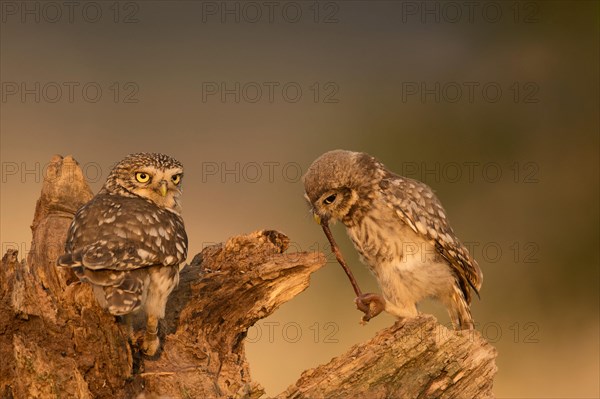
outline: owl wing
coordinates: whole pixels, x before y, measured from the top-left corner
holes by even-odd
[[[415,180],[395,175],[393,175],[381,181],[380,188],[387,204],[392,207],[401,221],[407,225],[416,233],[427,238],[435,247],[437,251],[450,265],[468,302],[470,302],[471,298],[469,286],[479,295],[483,277],[479,265],[456,236],[447,219],[445,211],[430,187],[423,183]]]
[[[145,280],[144,269],[127,270],[123,271],[109,270],[95,270],[87,268],[82,262],[75,259],[69,259],[69,254],[66,254],[61,257],[62,261],[61,266],[70,266],[81,281],[90,283],[94,286],[98,286],[104,289],[107,306],[110,312],[115,315],[122,315],[130,313],[141,306]]]
[[[146,267],[158,265],[176,265],[183,262],[187,255],[187,237],[182,219],[178,214],[158,207],[152,203],[141,198],[131,198],[99,194],[77,212],[68,232],[65,250],[65,254],[58,258],[57,265],[71,268],[81,281],[88,282],[103,289],[109,312],[116,315],[128,314],[141,306],[146,276]]]
[[[65,254],[58,259],[57,265],[73,267],[77,273],[77,268],[83,268],[88,272],[110,271],[114,273],[95,273],[99,285],[113,285],[114,281],[106,280],[105,275],[117,280],[119,274],[113,272],[132,270],[155,265],[175,265],[183,262],[187,255],[187,237],[182,219],[178,214],[158,207],[149,201],[139,198],[118,197],[109,195],[98,195],[78,211],[70,227],[67,237]],[[87,276],[84,271],[82,276]]]

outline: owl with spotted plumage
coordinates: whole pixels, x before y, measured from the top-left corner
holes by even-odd
[[[356,299],[357,307],[366,313],[363,320],[367,321],[384,310],[400,318],[418,316],[417,303],[426,298],[435,298],[445,304],[455,329],[473,329],[473,321],[470,310],[471,294],[472,290],[478,295],[482,282],[482,272],[476,261],[455,234],[449,223],[444,209],[430,187],[419,181],[396,175],[374,158],[365,153],[337,150],[326,153],[313,162],[303,177],[306,198],[316,219],[321,223],[340,221],[344,224],[350,237],[362,260],[376,277],[383,296],[371,293],[363,294]]]
[[[142,346],[144,353],[152,357],[159,349],[158,323],[164,316],[168,296],[179,282],[179,270],[187,255],[187,237],[181,213],[180,199],[182,191],[183,165],[176,160],[164,154],[139,153],[127,156],[113,168],[101,190],[86,204],[78,210],[69,228],[64,254],[57,261],[57,265],[71,268],[81,281],[91,284],[98,303],[112,314],[125,319],[128,332],[132,337],[131,314],[142,308],[147,316],[146,331]]]

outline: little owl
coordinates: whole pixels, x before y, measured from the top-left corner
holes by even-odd
[[[383,295],[363,294],[356,299],[357,306],[366,313],[364,320],[368,320],[384,310],[400,318],[413,317],[418,314],[416,304],[423,299],[430,297],[439,299],[447,308],[453,324],[457,329],[473,329],[473,320],[469,308],[472,288],[478,295],[482,282],[482,273],[477,263],[453,232],[442,206],[430,187],[421,182],[394,174],[374,158],[364,153],[337,150],[325,153],[311,164],[303,179],[306,195],[316,219],[325,226],[331,221],[339,220],[346,226],[348,234],[364,262],[375,275]]]
[[[162,154],[137,153],[127,156],[114,167],[98,194],[78,210],[68,232],[64,256],[59,257],[57,264],[71,268],[81,281],[91,284],[98,303],[113,315],[124,316],[128,330],[131,336],[131,313],[143,308],[147,316],[147,324],[142,349],[149,356],[155,355],[159,346],[158,321],[164,317],[168,297],[179,281],[179,266],[187,257],[187,237],[181,214],[180,198],[182,191],[183,168],[181,162]]]

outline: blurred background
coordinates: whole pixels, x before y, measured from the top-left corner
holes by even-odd
[[[266,2],[216,1],[72,2],[2,1],[1,6],[1,252],[16,246],[24,257],[30,247],[30,225],[46,167],[53,153],[75,156],[96,193],[114,164],[130,152],[165,152],[185,164],[184,217],[190,239],[190,258],[209,244],[258,229],[271,228],[286,232],[293,242],[289,252],[324,250],[331,262],[313,275],[310,288],[249,330],[247,350],[253,376],[273,396],[295,381],[303,370],[322,364],[395,321],[384,314],[363,327],[358,324],[361,314],[354,308],[352,287],[328,250],[326,239],[307,211],[300,177],[313,160],[327,150],[339,148],[369,152],[397,173],[424,181],[436,190],[459,237],[469,246],[485,273],[481,298],[472,305],[478,329],[499,351],[495,393],[499,398],[599,398],[599,7],[597,2],[524,2],[318,1]],[[375,280],[360,262],[342,226],[332,230],[365,291],[377,291]],[[444,309],[436,303],[424,303],[421,309],[448,323]]]

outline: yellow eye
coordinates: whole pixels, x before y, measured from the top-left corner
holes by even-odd
[[[145,183],[149,181],[150,180],[150,176],[148,173],[142,172],[137,172],[135,175],[137,181],[141,183]]]
[[[181,174],[176,174],[171,177],[172,182],[176,185],[181,181]]]

